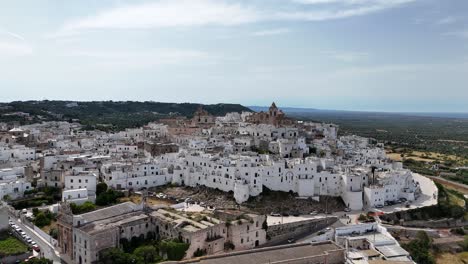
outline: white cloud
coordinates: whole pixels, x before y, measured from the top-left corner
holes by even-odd
[[[5,30],[0,28],[0,36],[2,35],[6,35],[10,37],[12,37],[18,40],[24,41],[25,39],[25,38],[18,34]]]
[[[450,16],[443,18],[438,20],[437,22],[436,20],[436,24],[441,25],[452,24],[458,21],[459,19],[458,17]]]
[[[4,42],[0,41],[0,57],[17,56],[24,56],[29,55],[33,53],[33,49],[30,46],[23,43],[11,42]]]
[[[62,33],[71,33],[82,30],[88,30],[112,28],[119,29],[144,28],[152,28],[184,26],[223,25],[237,25],[257,21],[260,17],[259,12],[248,7],[238,4],[229,4],[221,1],[209,0],[164,0],[159,2],[114,8],[93,16],[75,21],[67,24],[62,28]]]
[[[277,21],[294,20],[317,21],[336,19],[365,15],[400,6],[417,0],[295,0],[293,5],[289,4],[272,9],[266,9],[247,2],[235,2],[223,0],[162,0],[157,2],[117,7],[88,17],[75,20],[64,25],[55,36],[72,35],[85,30],[110,29],[126,29],[201,26],[211,25],[230,26],[263,21]],[[323,4],[317,6],[313,4]]]
[[[353,62],[367,58],[369,54],[365,52],[358,52],[338,51],[325,51],[322,53],[334,59],[345,62]]]
[[[285,34],[291,32],[291,30],[287,28],[276,28],[272,29],[269,29],[260,31],[252,32],[251,35],[256,36],[267,36],[276,35]]]
[[[453,31],[444,33],[444,35],[449,36],[453,36],[463,38],[468,38],[468,30],[462,30],[460,31]]]
[[[395,8],[415,1],[417,0],[345,0],[298,0],[304,3],[316,4],[317,3],[335,3],[348,4],[344,7],[307,11],[287,12],[282,12],[275,14],[278,19],[294,20],[317,21],[339,19],[357,16],[361,16],[378,12],[388,9]]]

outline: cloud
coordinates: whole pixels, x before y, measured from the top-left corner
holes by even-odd
[[[85,30],[114,29],[136,29],[178,27],[203,26],[211,25],[218,26],[232,26],[258,22],[285,21],[295,20],[306,21],[319,21],[344,18],[369,14],[397,7],[417,0],[294,0],[292,5],[285,2],[274,8],[263,8],[248,2],[237,2],[222,0],[162,0],[157,2],[122,6],[102,11],[97,14],[66,23],[54,36],[73,35]]]
[[[444,33],[443,35],[449,36],[453,36],[461,38],[466,38],[464,39],[468,38],[468,30],[462,30],[460,31],[453,31]]]
[[[443,18],[436,21],[436,24],[441,25],[452,24],[458,21],[460,19],[457,17],[449,16],[444,18]]]
[[[71,33],[82,30],[110,29],[156,28],[164,27],[219,25],[228,26],[254,22],[260,19],[260,15],[258,11],[240,4],[229,4],[221,1],[209,0],[164,0],[156,3],[150,3],[120,7],[108,10],[87,18],[77,20],[67,24],[62,28],[61,33]]]
[[[24,41],[25,39],[25,38],[18,34],[5,30],[0,28],[0,36],[2,35],[6,35],[10,37],[12,37],[18,40]]]
[[[33,49],[28,45],[23,43],[13,42],[4,42],[0,41],[0,57],[19,56],[24,56],[29,55],[33,53]]]
[[[342,7],[308,11],[286,12],[281,12],[276,14],[277,19],[292,20],[321,21],[339,19],[347,18],[357,16],[361,16],[378,12],[388,9],[395,8],[415,1],[417,0],[327,0],[295,0],[301,2],[304,4],[331,3],[335,3],[346,4]]]
[[[369,55],[369,54],[365,52],[356,52],[336,51],[325,51],[322,53],[334,59],[345,62],[353,62],[359,60],[366,59]]]
[[[260,31],[252,32],[251,35],[256,36],[267,36],[276,35],[285,34],[291,32],[291,30],[287,28],[276,28],[272,29],[269,29]]]

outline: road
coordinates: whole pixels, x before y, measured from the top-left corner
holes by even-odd
[[[426,176],[437,182],[444,185],[448,185],[448,186],[456,189],[464,193],[464,194],[468,194],[468,185],[463,184],[458,182],[456,182],[442,178],[443,177],[431,176]]]
[[[18,219],[12,216],[10,216],[10,220],[11,220],[25,232],[31,239],[37,243],[41,250],[41,256],[51,260],[55,263],[61,263],[61,260],[59,254],[55,250],[55,249],[49,242],[44,239],[28,226],[24,224]]]

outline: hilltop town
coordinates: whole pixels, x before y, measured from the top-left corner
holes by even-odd
[[[140,127],[114,132],[86,129],[78,122],[52,121],[16,126],[6,123],[0,124],[0,196],[4,203],[3,210],[10,218],[9,226],[17,236],[37,249],[41,256],[68,263],[107,263],[114,248],[129,253],[149,241],[158,241],[159,259],[181,263],[276,263],[370,263],[397,261],[391,263],[415,263],[381,222],[380,215],[437,205],[438,190],[431,180],[404,168],[401,162],[393,161],[386,156],[383,142],[357,136],[338,136],[338,125],[303,121],[289,118],[273,102],[267,112],[232,112],[217,117],[200,107],[190,118],[178,115],[164,117]],[[44,232],[44,226],[51,228],[52,232]],[[259,262],[246,262],[254,257]],[[45,218],[44,224],[37,219]]]

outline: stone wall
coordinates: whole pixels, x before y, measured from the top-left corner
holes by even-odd
[[[262,246],[272,246],[281,244],[285,242],[291,238],[297,239],[311,234],[319,231],[336,222],[339,218],[331,216],[327,218],[314,219],[276,225],[269,226],[267,231],[267,235],[268,241]]]

